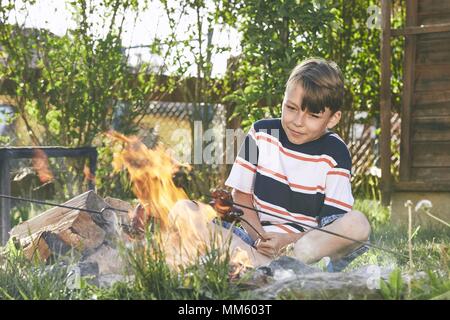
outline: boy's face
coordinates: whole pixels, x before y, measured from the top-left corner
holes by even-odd
[[[315,114],[308,111],[307,109],[303,110],[301,108],[303,97],[303,87],[300,85],[292,85],[287,88],[284,96],[282,108],[282,113],[281,120],[282,126],[290,142],[296,144],[301,144],[318,139],[320,137],[329,129],[333,128],[339,121],[342,113],[338,111],[333,114],[329,108],[325,108],[325,111],[320,113]]]

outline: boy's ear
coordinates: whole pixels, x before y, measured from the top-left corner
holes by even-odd
[[[340,112],[342,111],[336,111],[330,118],[328,121],[327,125],[327,129],[331,129],[336,126],[339,122],[341,118],[342,113]]]

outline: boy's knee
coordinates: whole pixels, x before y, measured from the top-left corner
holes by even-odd
[[[306,264],[308,264],[312,263],[316,261],[316,254],[317,248],[314,247],[303,241],[297,241],[294,245],[294,250],[293,248],[294,255],[296,258]]]
[[[364,241],[368,240],[369,237],[371,232],[371,227],[369,222],[367,218],[364,214],[359,211],[354,210],[345,214],[345,218],[349,223],[350,224],[353,235],[357,240]]]

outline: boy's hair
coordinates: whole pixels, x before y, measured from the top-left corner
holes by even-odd
[[[335,62],[329,61],[319,58],[311,58],[304,61],[293,69],[286,84],[286,90],[292,85],[301,85],[304,91],[302,102],[302,110],[306,109],[313,113],[319,113],[325,111],[326,106],[334,113],[342,108],[344,96],[344,79],[341,71]]]

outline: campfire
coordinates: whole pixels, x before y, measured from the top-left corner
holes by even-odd
[[[113,131],[110,136],[124,144],[123,149],[115,155],[114,162],[115,170],[127,169],[133,186],[133,190],[144,210],[143,225],[148,224],[151,218],[158,224],[160,233],[158,241],[166,256],[167,261],[171,266],[176,267],[180,265],[184,266],[195,261],[213,247],[218,248],[225,248],[227,244],[221,233],[216,231],[212,223],[213,219],[217,218],[218,214],[211,206],[203,203],[190,201],[184,190],[176,186],[172,178],[179,170],[180,164],[170,157],[163,147],[159,146],[154,149],[149,149],[136,137],[126,137]],[[250,266],[249,259],[245,252],[236,250],[231,263]]]
[[[65,207],[55,207],[15,227],[10,234],[23,249],[26,256],[31,259],[36,258],[46,260],[53,255],[65,254],[73,249],[81,254],[83,261],[98,263],[99,273],[111,274],[118,273],[123,266],[120,260],[116,244],[118,239],[128,243],[145,243],[144,232],[152,232],[152,237],[163,252],[168,265],[175,270],[200,261],[213,248],[223,249],[223,256],[228,247],[230,232],[226,232],[212,221],[218,217],[218,213],[211,205],[190,200],[185,191],[174,183],[173,177],[181,167],[160,145],[150,150],[136,137],[127,137],[116,132],[111,132],[107,135],[121,147],[114,155],[113,167],[116,171],[127,170],[132,185],[132,189],[139,203],[136,207],[118,199],[108,198],[103,199],[91,191],[81,195],[65,203]],[[247,251],[233,247],[230,261],[231,278],[237,278],[241,272],[252,266]],[[52,178],[44,152],[38,153],[34,161],[35,169],[44,181]],[[95,178],[85,167],[85,178],[91,180]]]

